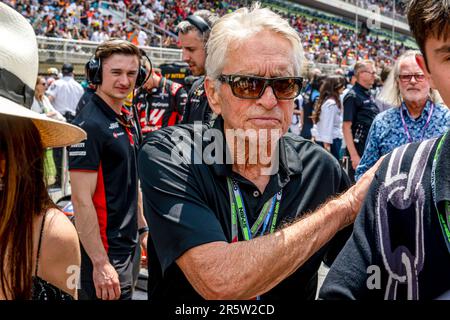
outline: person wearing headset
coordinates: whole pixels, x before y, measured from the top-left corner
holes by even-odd
[[[136,157],[140,130],[132,114],[124,109],[124,102],[130,92],[144,83],[147,79],[145,68],[140,66],[141,53],[134,44],[123,40],[111,40],[101,43],[96,50],[94,58],[88,62],[87,71],[88,81],[98,87],[91,100],[75,119],[73,123],[87,131],[87,140],[71,146],[69,153],[69,166],[76,227],[78,231],[82,247],[81,280],[80,299],[131,299],[133,291],[133,259],[139,241],[146,250],[148,228],[140,204],[140,194],[138,190],[138,178],[136,164]]]
[[[204,87],[205,63],[206,59],[206,44],[213,24],[219,17],[207,10],[200,10],[189,16],[185,20],[179,23],[177,27],[179,40],[182,51],[183,61],[187,62],[193,76],[200,77],[193,84],[189,92],[182,123],[192,123],[195,121],[209,122],[212,115],[212,111],[208,104],[206,93]]]

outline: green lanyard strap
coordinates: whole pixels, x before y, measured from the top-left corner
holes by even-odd
[[[443,142],[444,142],[447,135],[447,132],[441,139],[436,150],[436,152],[433,159],[431,180],[432,188],[432,192],[434,200],[435,207],[437,212],[438,218],[444,238],[446,242],[447,247],[450,253],[450,201],[445,199],[444,204],[445,215],[440,211],[437,203],[436,196],[436,178],[437,176],[436,171],[437,163],[440,157],[442,149]]]
[[[271,219],[270,228],[270,233],[273,233],[275,229],[278,216],[279,208],[282,195],[282,190],[275,195],[265,203],[258,217],[252,227],[250,229],[245,208],[241,192],[237,183],[233,178],[227,178],[227,182],[229,193],[231,209],[231,218],[232,242],[238,242],[238,221],[241,228],[242,235],[246,241],[256,237],[259,231],[261,235],[263,235]]]

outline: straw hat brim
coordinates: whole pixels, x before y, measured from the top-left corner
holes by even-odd
[[[40,114],[24,107],[10,100],[0,96],[0,116],[2,114],[31,119],[40,133],[42,142],[45,148],[57,147],[61,147],[75,144],[86,139],[87,136],[85,131],[78,127],[70,124],[49,118],[43,114]]]

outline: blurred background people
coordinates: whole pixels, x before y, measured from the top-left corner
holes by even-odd
[[[425,76],[416,61],[416,55],[421,53],[418,51],[406,51],[396,62],[386,82],[380,95],[380,100],[395,107],[379,114],[375,119],[370,130],[362,159],[356,170],[356,178],[358,178],[372,166],[382,156],[389,153],[394,149],[404,144],[428,139],[443,134],[450,126],[450,111],[446,106],[442,105],[442,101],[437,91],[431,89],[429,80]]]
[[[351,163],[348,167],[348,172],[350,179],[354,180],[354,171],[359,163],[364,151],[364,148],[369,130],[373,120],[379,111],[374,101],[371,90],[376,78],[376,71],[374,62],[370,60],[363,60],[357,62],[354,67],[354,73],[356,80],[355,84],[349,91],[344,98],[343,133],[346,146],[346,156],[348,156]]]
[[[46,86],[46,81],[44,77],[38,76],[36,80],[35,92],[32,105],[31,110],[41,114],[44,114],[48,117],[57,120],[65,122],[65,118],[53,107],[48,98],[45,94]],[[45,150],[44,159],[44,171],[46,180],[48,185],[51,186],[55,184],[57,172],[53,156],[53,150],[49,148]]]
[[[340,153],[342,142],[342,107],[340,97],[345,88],[345,79],[340,76],[331,76],[326,78],[320,88],[320,94],[315,104],[315,107],[312,116],[312,120],[314,124],[311,133],[312,137],[315,142],[323,147],[333,155],[338,160],[340,160]]]

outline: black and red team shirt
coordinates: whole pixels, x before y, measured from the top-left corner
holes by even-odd
[[[69,171],[94,171],[98,173],[96,189],[92,199],[96,210],[102,242],[108,254],[117,255],[128,255],[133,252],[137,243],[137,196],[138,188],[136,160],[137,138],[135,123],[128,117],[118,115],[95,93],[90,101],[75,119],[73,124],[77,125],[87,132],[87,139],[78,144],[71,146],[69,150]]]
[[[137,108],[143,135],[159,129],[181,123],[187,99],[187,94],[182,85],[162,77],[159,85],[157,88],[153,88],[150,92],[143,88],[138,91],[134,99],[134,103]]]

